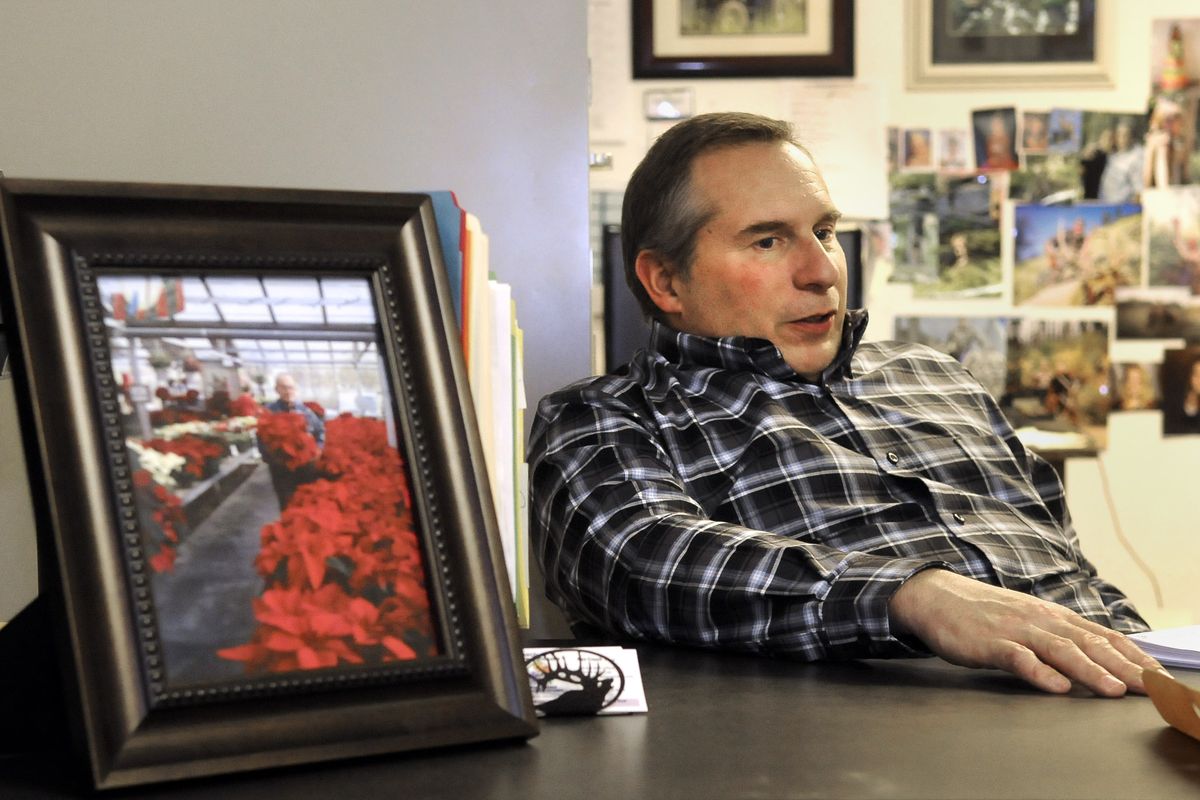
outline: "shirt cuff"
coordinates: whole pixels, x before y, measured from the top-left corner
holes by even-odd
[[[895,592],[912,576],[926,569],[941,568],[953,571],[952,566],[946,561],[915,558],[891,558],[852,552],[843,563],[840,570],[827,584],[828,590],[818,598],[828,658],[848,658],[929,655],[930,651],[918,640],[912,636],[896,637],[891,631],[888,604]]]

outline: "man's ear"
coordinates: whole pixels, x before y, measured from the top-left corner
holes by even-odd
[[[640,282],[653,303],[665,314],[676,314],[683,310],[677,294],[675,286],[677,276],[673,267],[657,253],[651,250],[642,250],[638,254],[635,264],[635,270]]]

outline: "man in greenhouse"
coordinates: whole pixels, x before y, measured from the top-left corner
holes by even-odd
[[[296,381],[289,373],[280,373],[276,379],[275,387],[278,398],[264,406],[273,415],[260,419],[258,427],[259,448],[269,469],[273,487],[282,510],[300,485],[317,479],[315,461],[324,442],[325,430],[324,421],[309,405],[299,400]]]
[[[807,660],[936,654],[959,665],[1005,669],[1046,692],[1066,693],[1075,682],[1104,697],[1143,690],[1141,670],[1159,667],[1123,634],[1148,627],[1124,594],[1099,576],[1080,550],[1056,471],[1022,445],[990,395],[952,358],[920,344],[862,341],[868,314],[846,308],[846,260],[835,234],[839,212],[812,157],[795,139],[789,124],[746,114],[705,114],[681,122],[660,137],[634,172],[625,195],[622,228],[627,280],[653,325],[647,347],[615,373],[578,382],[543,399],[532,431],[530,455],[534,550],[546,574],[548,595],[576,622],[628,637],[778,654]]]

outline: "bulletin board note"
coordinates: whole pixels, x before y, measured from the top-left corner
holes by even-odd
[[[845,217],[853,219],[886,219],[888,215],[886,127],[883,94],[876,86],[851,81],[823,80],[791,83],[787,91],[788,119],[793,123],[800,142],[809,149],[821,170],[834,201]]]

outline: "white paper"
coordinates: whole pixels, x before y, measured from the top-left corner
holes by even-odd
[[[1165,666],[1170,666],[1200,669],[1200,625],[1187,626],[1137,633],[1130,636],[1146,653],[1152,656]]]
[[[597,713],[603,715],[644,713],[648,710],[636,649],[616,646],[547,647],[525,648],[524,655],[535,707],[554,700],[576,688],[565,681],[545,681],[547,664],[538,660],[539,656],[557,657],[561,665],[568,671],[587,673],[602,678],[613,678],[613,666],[619,669],[621,686],[618,696]]]
[[[630,73],[630,41],[628,33],[630,21],[628,14],[629,3],[622,0],[588,0],[589,114],[589,140],[595,142],[625,142],[629,136],[628,116],[625,112],[623,87],[628,84]]]
[[[840,80],[791,81],[787,93],[788,119],[793,123],[798,139],[812,154],[825,179],[834,202],[846,218],[861,220],[888,219],[888,205],[886,128],[883,94],[871,84]]]

